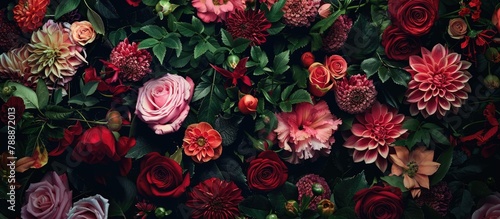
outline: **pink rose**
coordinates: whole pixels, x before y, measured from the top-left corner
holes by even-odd
[[[498,6],[495,10],[495,11],[492,17],[492,22],[494,26],[495,24],[495,26],[500,33],[500,6]]]
[[[138,117],[140,119],[146,123],[154,130],[157,135],[165,134],[177,131],[188,114],[190,108],[189,106],[194,90],[195,85],[192,80],[188,77],[185,79],[180,76],[172,74],[167,74],[161,78],[150,80],[147,82],[139,89],[135,113]]]
[[[27,219],[51,219],[58,218],[63,219],[67,218],[67,213],[71,207],[72,193],[69,188],[67,176],[64,174],[60,176],[53,171],[47,173],[41,181],[37,183],[32,183],[26,191],[26,199],[27,203],[21,208],[21,217]]]
[[[96,34],[91,23],[88,21],[79,21],[77,22],[73,22],[70,27],[71,32],[71,36],[74,42],[78,43],[79,45],[83,46],[89,43],[91,43],[95,40]]]
[[[98,194],[93,196],[85,198],[80,199],[79,201],[75,202],[73,207],[69,210],[68,215],[68,219],[77,218],[107,218],[108,214],[108,210],[109,206],[108,199],[105,198]]]
[[[197,15],[202,21],[206,23],[215,22],[220,22],[225,21],[228,15],[232,12],[238,10],[244,10],[246,7],[244,0],[229,0],[225,1],[209,0],[192,0],[192,6],[197,10]]]
[[[482,206],[474,212],[471,219],[493,218],[500,218],[500,193],[496,192],[494,194],[487,197],[482,201]]]
[[[347,71],[347,63],[345,59],[341,56],[337,55],[332,55],[328,57],[327,57],[325,61],[326,66],[330,72],[331,76],[331,78],[336,79],[341,79],[346,75]]]

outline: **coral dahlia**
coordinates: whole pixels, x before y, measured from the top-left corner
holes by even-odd
[[[23,32],[31,32],[35,30],[41,26],[48,6],[51,0],[19,0],[18,4],[13,8],[14,19]]]
[[[218,131],[212,128],[211,124],[204,122],[189,125],[185,132],[185,136],[183,140],[183,144],[184,152],[187,156],[191,156],[195,162],[200,163],[207,162],[219,158],[222,152],[222,138]]]
[[[191,217],[194,219],[230,219],[237,218],[239,214],[238,205],[243,199],[241,191],[234,182],[229,182],[214,178],[210,178],[193,187],[192,191],[188,193],[188,200],[185,204],[193,210]]]
[[[318,10],[320,6],[320,0],[288,0],[283,7],[282,10],[284,12],[283,19],[284,23],[293,27],[300,27],[302,26],[309,27],[311,23],[315,20],[317,13],[318,15]]]
[[[337,18],[337,19],[332,26],[328,30],[323,38],[323,45],[322,49],[328,53],[333,53],[337,51],[343,46],[347,39],[353,23],[352,19],[350,18],[346,15],[342,15]]]
[[[26,61],[29,56],[29,51],[28,53],[27,45],[19,48],[13,49],[5,53],[0,54],[0,78],[9,80],[20,83],[28,87],[35,88],[38,79],[38,75],[31,74],[30,68]]]
[[[292,154],[286,160],[291,163],[297,164],[302,160],[310,159],[314,161],[321,155],[319,154],[326,155],[330,153],[331,146],[335,141],[333,135],[334,133],[342,123],[341,119],[337,119],[337,117],[331,113],[326,102],[321,101],[316,104],[306,103],[302,103],[295,105],[292,112],[284,112],[277,114],[278,125],[274,132],[277,133],[277,137],[279,141],[279,146]]]
[[[468,97],[468,93],[471,92],[471,88],[467,82],[472,76],[467,70],[472,64],[466,61],[460,61],[461,55],[457,53],[450,52],[442,44],[438,44],[433,47],[432,52],[422,47],[421,52],[423,56],[410,56],[409,62],[410,66],[406,70],[411,73],[412,77],[408,85],[408,89],[406,93],[407,100],[410,104],[410,114],[417,115],[419,111],[425,117],[432,115],[437,113],[438,117],[444,116],[448,110],[452,110],[455,114]]]
[[[296,184],[299,193],[298,200],[301,201],[304,195],[305,196],[314,197],[312,189],[313,185],[313,184],[317,183],[321,185],[323,187],[324,193],[312,199],[309,205],[309,209],[316,210],[319,202],[324,199],[330,199],[331,193],[331,191],[325,179],[322,177],[318,175],[314,174],[310,174],[303,176]]]
[[[352,76],[348,79],[345,77],[337,83],[337,87],[335,89],[335,96],[336,102],[340,109],[349,113],[354,114],[362,113],[372,106],[376,98],[377,94],[377,90],[376,90],[372,80],[367,79],[366,75],[357,74]]]
[[[267,30],[271,27],[271,23],[267,19],[262,11],[258,10],[236,10],[235,12],[230,14],[226,22],[227,30],[233,38],[243,38],[247,39],[251,41],[251,45],[260,45],[266,42],[266,38],[268,35]]]
[[[129,43],[128,39],[126,39],[119,43],[112,51],[110,57],[110,63],[120,69],[119,78],[126,81],[133,81],[135,82],[140,80],[146,75],[151,72],[150,65],[152,58],[151,54],[146,50],[142,49],[138,49],[138,44],[134,42]]]
[[[402,128],[402,123],[405,118],[404,114],[397,114],[397,110],[390,108],[385,105],[375,102],[371,109],[367,110],[364,114],[357,114],[351,129],[353,135],[349,136],[343,146],[347,148],[354,149],[353,158],[354,162],[359,162],[363,161],[367,164],[375,163],[382,172],[385,172],[387,165],[387,158],[389,154],[389,146],[393,142],[408,130]]]

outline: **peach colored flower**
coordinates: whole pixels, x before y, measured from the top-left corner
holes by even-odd
[[[391,175],[404,176],[404,180],[403,182],[405,187],[411,190],[412,197],[416,197],[420,196],[421,191],[420,189],[421,187],[429,189],[429,180],[428,176],[433,175],[439,168],[440,164],[436,162],[433,162],[434,152],[433,150],[426,150],[426,147],[422,146],[418,147],[410,153],[407,147],[400,146],[395,146],[394,148],[397,154],[390,154],[390,158],[393,163],[391,170]]]
[[[225,21],[228,15],[232,12],[238,9],[243,10],[246,8],[245,1],[239,0],[193,0],[192,5],[197,11],[197,15],[202,21],[206,23],[215,22],[220,22]]]
[[[337,55],[332,55],[328,57],[327,57],[325,61],[326,66],[330,72],[332,79],[341,79],[346,75],[347,71],[347,63],[345,59],[341,56]]]
[[[80,21],[76,22],[73,22],[70,27],[71,32],[71,36],[74,42],[75,42],[83,46],[89,43],[91,43],[95,40],[96,34],[91,23],[88,21]]]
[[[325,95],[335,84],[335,79],[334,81],[331,77],[330,71],[323,64],[318,62],[315,62],[310,65],[308,69],[309,73],[309,92],[315,96],[317,97],[321,97]]]
[[[451,38],[456,39],[460,39],[464,38],[467,33],[467,25],[464,19],[460,18],[454,18],[449,21],[448,32]]]
[[[27,33],[35,30],[41,26],[48,6],[50,1],[48,0],[20,0],[17,5],[13,9],[14,19],[23,32]]]
[[[206,122],[199,122],[201,123],[193,124],[189,125],[185,132],[183,143],[184,152],[187,156],[191,156],[195,162],[200,163],[207,162],[219,158],[222,152],[222,138],[218,131],[212,128],[210,124]]]

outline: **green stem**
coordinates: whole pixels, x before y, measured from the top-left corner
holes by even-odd
[[[480,121],[476,121],[468,124],[463,127],[462,126],[462,130],[464,130],[468,127],[475,124],[486,122],[486,120],[482,120]]]
[[[346,8],[346,11],[352,9],[357,9],[354,11],[356,11],[360,8],[366,5],[367,3],[366,1],[365,3],[359,4],[355,6],[350,6]]]
[[[91,123],[93,124],[106,125],[107,123],[108,122],[100,121],[89,121],[85,119],[69,118],[68,119],[68,120],[73,121],[81,121],[87,123],[88,126],[91,127],[93,127],[89,124]]]
[[[454,11],[440,16],[442,18],[452,15],[456,14],[461,10],[459,9]]]

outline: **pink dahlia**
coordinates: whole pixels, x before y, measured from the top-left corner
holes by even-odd
[[[206,23],[215,22],[220,22],[225,21],[228,15],[232,12],[236,10],[244,10],[246,7],[244,0],[193,0],[192,5],[197,11],[197,15],[202,21]]]
[[[317,159],[320,154],[325,155],[330,153],[331,146],[335,141],[334,137],[332,136],[334,133],[342,123],[341,119],[337,119],[337,117],[331,113],[326,102],[320,101],[318,104],[302,103],[295,105],[292,112],[284,112],[277,114],[278,125],[274,132],[276,132],[280,147],[292,154],[286,160],[291,163],[297,164],[302,160],[312,159],[313,161]]]
[[[316,16],[318,13],[318,9],[320,6],[320,0],[288,0],[283,7],[282,10],[284,12],[283,19],[284,23],[293,27],[300,27],[302,26],[309,27],[311,23],[315,20]]]
[[[402,123],[405,118],[404,114],[397,114],[397,109],[390,108],[385,105],[375,102],[371,109],[367,110],[364,114],[358,114],[351,128],[352,134],[344,143],[344,147],[354,149],[353,158],[354,162],[359,162],[363,161],[367,164],[375,163],[380,170],[384,172],[387,168],[387,158],[389,154],[389,147],[391,143],[395,142],[397,138],[404,134],[407,130],[402,128]]]
[[[313,184],[317,183],[321,185],[323,187],[324,193],[312,199],[309,205],[309,209],[316,210],[319,202],[324,199],[330,199],[331,193],[331,191],[325,179],[322,177],[318,175],[314,174],[310,174],[303,176],[296,184],[299,193],[298,200],[301,201],[304,195],[305,196],[313,197],[314,195],[312,191]]]
[[[146,50],[138,49],[138,44],[134,42],[129,43],[128,39],[126,39],[119,43],[112,51],[110,57],[110,63],[119,68],[119,72],[118,76],[123,80],[128,81],[133,81],[135,82],[140,80],[146,75],[151,72],[150,65],[152,58],[151,54]]]
[[[28,53],[27,45],[19,48],[13,49],[5,53],[0,54],[0,78],[10,80],[15,82],[20,83],[28,87],[35,88],[38,79],[38,75],[31,74],[30,67],[26,61],[29,56],[29,51]]]
[[[323,50],[327,52],[328,53],[333,53],[339,50],[344,44],[347,39],[349,33],[353,24],[353,22],[351,18],[350,18],[346,15],[342,15],[337,18],[337,19],[332,26],[328,30],[323,38]]]
[[[335,94],[336,102],[340,109],[349,113],[354,114],[362,113],[372,106],[377,96],[377,92],[374,85],[372,80],[367,79],[366,75],[357,74],[352,76],[348,79],[345,77],[337,83],[337,87],[335,89]]]
[[[466,61],[460,61],[461,55],[456,53],[451,53],[442,44],[438,44],[433,47],[432,52],[422,47],[421,51],[422,57],[414,55],[409,57],[409,62],[410,66],[406,69],[412,76],[411,80],[408,85],[408,89],[406,93],[407,100],[410,104],[410,114],[417,115],[420,111],[425,118],[436,113],[441,117],[445,115],[447,111],[452,110],[455,114],[468,97],[467,93],[471,92],[471,88],[467,82],[472,76],[467,70],[472,64]]]

